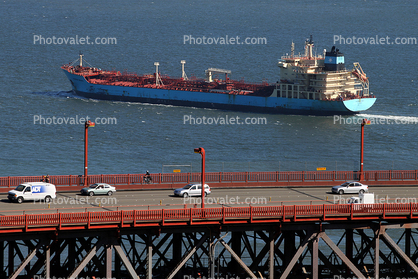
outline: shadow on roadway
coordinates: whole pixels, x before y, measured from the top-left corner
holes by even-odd
[[[12,201],[11,201],[7,198],[3,199],[1,199],[0,202],[5,203],[12,203]]]
[[[325,202],[332,203],[330,200],[327,201],[322,198],[316,196],[311,194],[307,194],[307,193],[300,190],[297,189],[299,188],[288,188],[291,190],[300,194],[302,194],[312,198],[315,200],[317,200]],[[334,194],[331,192],[325,192],[325,194]]]

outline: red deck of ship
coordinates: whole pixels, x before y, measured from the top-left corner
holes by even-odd
[[[89,83],[96,84],[131,87],[154,88],[182,91],[206,92],[232,94],[233,95],[250,95],[267,97],[271,95],[275,85],[270,85],[267,83],[247,83],[243,81],[237,81],[229,79],[223,80],[215,80],[211,82],[195,78],[188,80],[181,78],[174,78],[164,75],[160,75],[162,83],[161,85],[156,85],[155,79],[156,81],[155,73],[140,76],[134,73],[122,73],[118,71],[106,71],[95,68],[65,65],[61,68],[69,72],[80,75],[86,78]]]

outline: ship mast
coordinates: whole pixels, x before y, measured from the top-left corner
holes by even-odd
[[[155,84],[157,87],[161,85],[163,85],[161,78],[159,74],[158,68],[159,64],[159,62],[154,62],[155,67],[156,65],[155,76]]]
[[[83,65],[83,56],[84,56],[80,51],[79,56],[79,66],[82,67]]]
[[[292,40],[291,49],[291,58],[294,58],[294,53],[295,45],[293,41]]]
[[[185,60],[181,60],[182,68],[182,76],[183,80],[188,80],[187,76],[184,69],[185,69],[184,63],[185,65],[186,61]]]

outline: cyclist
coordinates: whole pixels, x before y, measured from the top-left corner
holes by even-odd
[[[144,182],[146,183],[150,183],[152,182],[152,178],[148,170],[147,170],[145,175],[144,178]]]

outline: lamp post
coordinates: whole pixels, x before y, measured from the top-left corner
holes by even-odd
[[[364,118],[361,124],[361,142],[360,159],[360,170],[359,181],[361,181],[363,177],[363,168],[364,150],[364,126],[366,125],[370,125],[370,121]]]
[[[205,187],[205,152],[204,148],[200,147],[201,148],[195,148],[194,151],[196,153],[200,153],[202,158],[201,183],[201,198],[202,196],[201,208],[204,208]]]
[[[88,184],[88,128],[90,127],[94,127],[95,125],[95,123],[90,121],[86,121],[85,124],[84,144],[84,186],[86,187]]]

